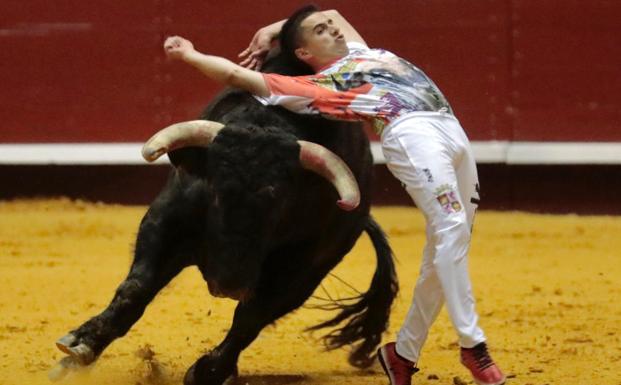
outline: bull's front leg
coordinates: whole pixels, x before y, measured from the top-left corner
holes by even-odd
[[[329,269],[323,270],[313,270],[311,266],[300,266],[293,270],[288,270],[289,274],[269,274],[269,278],[259,290],[246,302],[240,302],[236,309],[231,327],[226,337],[218,346],[202,357],[187,371],[184,380],[184,385],[221,385],[237,375],[237,363],[240,353],[255,340],[263,328],[302,305],[319,284]]]
[[[146,307],[160,290],[189,263],[187,253],[183,259],[179,252],[180,247],[178,233],[184,228],[173,221],[168,220],[163,213],[154,213],[153,207],[142,221],[136,243],[134,259],[128,275],[124,281],[119,285],[111,302],[103,312],[89,320],[56,342],[58,348],[70,356],[60,361],[62,366],[91,364],[113,340],[126,334],[131,327],[142,315]]]

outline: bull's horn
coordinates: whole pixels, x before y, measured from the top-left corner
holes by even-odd
[[[146,160],[150,162],[154,161],[164,154],[173,150],[185,147],[192,146],[204,147],[210,144],[218,133],[225,126],[217,122],[202,120],[195,120],[184,122],[176,123],[161,130],[151,137],[142,148],[142,155]]]
[[[360,204],[360,193],[358,185],[354,176],[349,168],[341,158],[326,148],[318,144],[299,140],[300,150],[300,161],[303,168],[315,172],[331,182],[339,193],[340,199],[336,204],[342,209],[348,211],[355,209]]]

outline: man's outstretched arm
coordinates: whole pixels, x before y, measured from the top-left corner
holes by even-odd
[[[246,90],[253,94],[260,96],[269,96],[269,91],[261,73],[243,67],[221,57],[203,54],[193,48],[193,44],[188,40],[178,36],[167,38],[164,44],[164,49],[167,56],[172,59],[177,60],[181,60],[191,65],[199,70],[205,75],[211,79],[220,83]]]

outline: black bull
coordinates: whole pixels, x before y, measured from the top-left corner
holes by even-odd
[[[368,139],[359,125],[294,114],[277,107],[264,107],[246,92],[230,90],[216,97],[200,119],[223,123],[205,123],[209,130],[204,131],[200,123],[191,123],[189,127],[174,127],[163,134],[167,143],[159,147],[160,138],[145,146],[144,156],[152,159],[167,151],[174,166],[166,186],[153,202],[141,222],[136,242],[134,260],[127,278],[121,283],[107,309],[57,341],[57,346],[68,355],[61,362],[61,367],[92,364],[113,340],[126,334],[158,292],[185,267],[197,265],[213,294],[239,299],[230,330],[222,342],[196,362],[186,373],[184,384],[221,384],[236,373],[239,354],[255,339],[263,328],[302,305],[324,278],[350,250],[364,230],[368,233],[376,250],[377,267],[368,291],[348,301],[332,304],[341,311],[332,319],[310,328],[336,327],[324,339],[329,350],[351,344],[350,364],[360,367],[368,366],[387,326],[390,308],[397,291],[397,284],[391,250],[381,229],[369,214],[372,162]],[[283,72],[278,58],[265,66],[273,72]],[[347,173],[355,178],[347,182]],[[340,208],[335,204],[340,195]]]

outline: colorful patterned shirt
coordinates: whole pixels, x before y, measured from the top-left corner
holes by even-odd
[[[282,106],[296,113],[321,114],[327,117],[344,120],[369,120],[379,135],[390,122],[403,115],[420,111],[428,111],[452,113],[451,107],[436,85],[420,69],[390,52],[382,49],[371,49],[360,43],[350,42],[348,46],[350,50],[348,55],[329,65],[316,74],[312,75],[293,77],[274,74],[263,74],[270,96],[258,99],[265,104]]]

